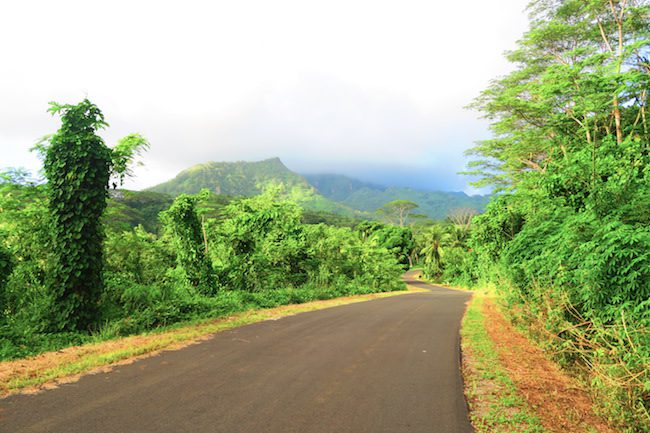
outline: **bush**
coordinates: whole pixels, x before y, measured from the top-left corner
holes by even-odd
[[[441,277],[443,282],[460,285],[467,287],[473,287],[477,280],[476,270],[477,260],[476,254],[466,250],[465,248],[456,247],[445,249],[444,256],[444,270]]]
[[[271,192],[261,196],[234,201],[224,208],[219,220],[202,220],[197,204],[199,197],[188,198],[175,202],[176,211],[165,213],[168,232],[160,236],[146,232],[142,227],[109,233],[104,244],[103,289],[97,305],[97,314],[87,332],[52,332],[52,323],[58,324],[54,293],[45,285],[51,262],[47,247],[47,212],[42,200],[4,200],[3,209],[12,209],[11,218],[4,221],[5,213],[0,214],[0,223],[12,230],[7,242],[17,259],[4,291],[6,318],[0,322],[6,336],[0,343],[0,356],[8,359],[84,341],[94,341],[137,333],[191,320],[224,316],[254,308],[265,308],[348,295],[400,289],[405,286],[400,279],[402,270],[395,253],[377,244],[376,240],[364,239],[351,229],[320,225],[303,225],[300,221],[301,210],[295,204],[282,201]],[[8,255],[0,251],[0,279],[8,273]],[[219,281],[213,282],[203,274],[213,268]],[[179,258],[179,248],[184,250],[185,258]]]

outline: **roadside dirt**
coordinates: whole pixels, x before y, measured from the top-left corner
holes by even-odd
[[[501,363],[515,383],[518,390],[541,421],[544,427],[550,432],[565,433],[581,433],[586,432],[617,433],[608,423],[593,412],[593,403],[589,396],[579,383],[561,370],[557,364],[548,359],[542,350],[535,346],[506,320],[494,303],[487,298],[483,307],[486,330],[496,346]]]

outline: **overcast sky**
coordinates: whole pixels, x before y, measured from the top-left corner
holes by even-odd
[[[29,150],[37,139],[58,129],[58,120],[46,112],[48,100],[74,104],[86,96],[101,108],[111,126],[101,134],[110,145],[127,133],[140,132],[150,140],[152,146],[128,187],[138,189],[165,181],[192,164],[209,161],[257,160],[278,155],[290,169],[300,172],[328,172],[346,174],[377,183],[411,186],[415,188],[470,191],[465,177],[456,174],[467,163],[463,153],[475,141],[489,137],[486,123],[474,112],[462,109],[494,78],[511,70],[502,54],[513,47],[527,27],[526,0],[408,1],[307,0],[153,1],[20,1],[4,2],[0,8],[0,167],[40,168],[40,163]]]

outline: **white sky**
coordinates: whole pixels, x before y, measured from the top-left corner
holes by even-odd
[[[337,1],[247,1],[39,1],[4,1],[0,6],[0,167],[25,167],[33,170],[41,166],[29,149],[39,137],[58,129],[58,121],[46,112],[48,100],[75,104],[86,96],[102,109],[111,127],[102,134],[109,145],[130,132],[142,132],[153,144],[135,178],[127,186],[133,188],[150,186],[170,178],[191,164],[213,160],[255,160],[278,155],[293,171],[346,173],[377,182],[441,189],[467,190],[467,179],[454,174],[464,167],[463,151],[488,135],[485,122],[477,119],[479,114],[462,109],[494,78],[511,69],[502,56],[527,29],[526,0],[408,1]]]

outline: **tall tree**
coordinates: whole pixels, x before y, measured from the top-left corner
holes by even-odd
[[[492,121],[493,139],[481,142],[469,152],[477,158],[469,165],[482,177],[480,184],[492,184],[511,193],[494,196],[485,213],[475,218],[469,244],[476,255],[475,268],[483,277],[496,281],[509,303],[518,304],[524,316],[557,333],[559,353],[588,371],[601,405],[600,409],[627,431],[648,431],[648,352],[636,348],[647,347],[649,269],[647,265],[650,240],[647,211],[650,201],[650,133],[647,118],[648,90],[650,86],[650,3],[646,0],[538,0],[531,3],[532,26],[508,57],[517,67],[514,72],[493,82],[474,104]],[[642,335],[643,343],[630,335]],[[622,367],[604,369],[603,365]]]
[[[95,131],[107,125],[100,110],[87,99],[77,105],[51,105],[50,112],[61,114],[62,125],[58,132],[51,137],[45,160],[45,171],[48,182],[49,203],[54,234],[53,245],[56,262],[53,268],[51,287],[54,293],[57,310],[55,320],[58,326],[76,329],[82,329],[90,325],[95,317],[98,298],[102,287],[102,240],[103,236],[100,220],[105,208],[112,153]]]
[[[473,104],[492,121],[493,139],[483,141],[468,151],[477,158],[470,163],[471,173],[482,175],[481,184],[492,184],[498,188],[516,188],[526,180],[548,177],[556,167],[573,162],[577,155],[584,153],[585,166],[570,184],[553,186],[557,193],[588,189],[605,173],[596,161],[601,147],[611,142],[620,146],[627,141],[639,140],[647,153],[650,134],[646,110],[650,80],[650,65],[648,61],[650,40],[647,2],[638,0],[538,0],[531,3],[531,27],[519,43],[518,48],[507,55],[508,59],[517,65],[517,69],[503,78],[494,81]]]
[[[45,155],[44,167],[48,183],[47,187],[53,234],[53,253],[56,258],[53,268],[50,285],[55,300],[54,327],[72,329],[87,329],[96,319],[97,304],[102,287],[102,249],[103,231],[100,220],[106,205],[108,183],[112,173],[120,174],[125,172],[134,153],[149,145],[141,136],[135,135],[118,145],[119,152],[113,152],[95,132],[107,126],[100,109],[86,99],[77,105],[62,105],[51,102],[49,111],[53,114],[61,114],[62,127],[49,138],[49,144],[41,143],[40,149]]]
[[[379,214],[384,216],[390,223],[399,225],[400,227],[404,226],[413,210],[419,207],[416,203],[406,200],[395,200],[386,204],[377,210]]]
[[[469,233],[471,226],[472,219],[479,213],[476,209],[470,208],[456,208],[449,211],[448,215],[448,219],[456,226]]]
[[[421,252],[424,259],[424,269],[426,276],[432,278],[437,277],[443,272],[443,262],[442,258],[443,254],[443,245],[446,235],[442,227],[438,225],[434,225],[422,233],[424,246]]]

